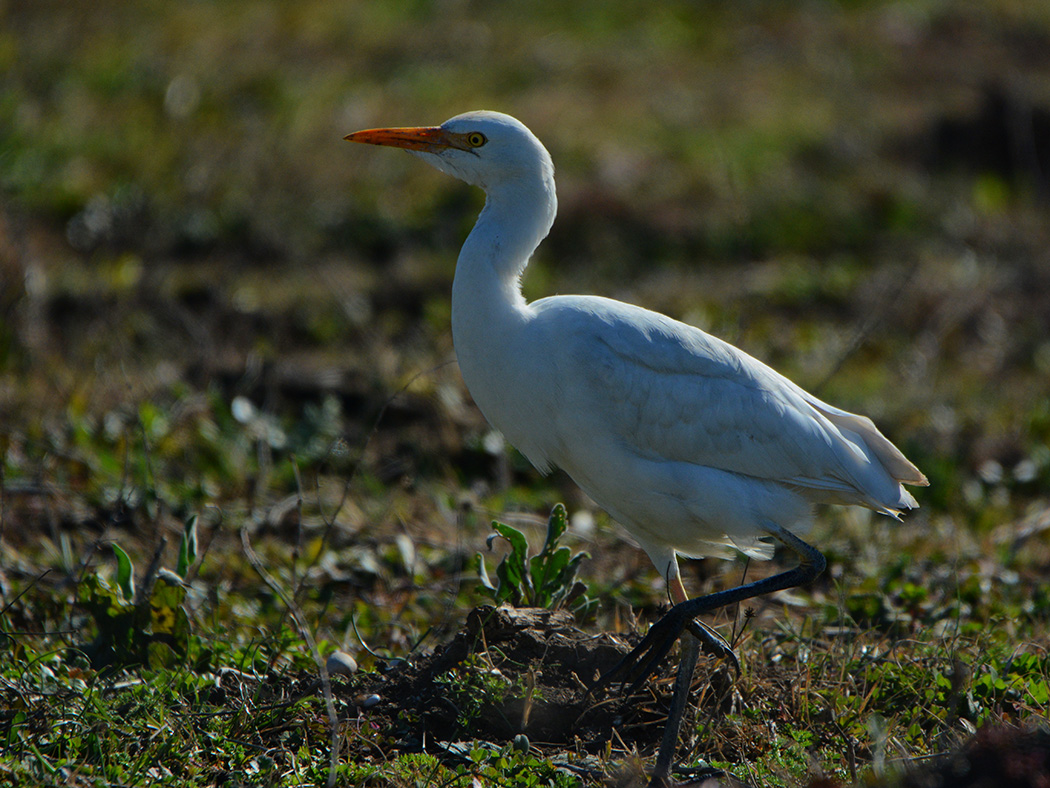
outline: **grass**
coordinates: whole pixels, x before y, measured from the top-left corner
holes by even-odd
[[[737,647],[744,673],[734,682],[713,662],[699,671],[681,765],[713,764],[755,784],[802,784],[821,773],[845,783],[894,783],[897,770],[952,750],[984,725],[1046,723],[1048,702],[1050,425],[1045,145],[1035,126],[1050,108],[1050,19],[1038,3],[634,4],[228,3],[100,3],[91,12],[26,3],[0,7],[0,775],[17,784],[631,785],[651,751],[663,691],[597,712],[626,720],[617,730],[582,727],[577,743],[494,737],[490,716],[526,699],[557,708],[553,664],[517,662],[510,645],[491,646],[435,677],[447,700],[448,738],[428,737],[430,713],[393,689],[456,639],[471,608],[491,600],[475,563],[495,519],[506,525],[488,567],[568,562],[588,588],[576,622],[586,633],[635,631],[656,616],[665,594],[646,557],[560,473],[544,479],[488,429],[459,381],[449,334],[449,295],[455,252],[481,197],[403,156],[348,148],[341,136],[367,126],[434,122],[481,105],[518,115],[548,144],[558,168],[560,217],[525,278],[527,295],[596,291],[670,313],[735,342],[833,403],[867,413],[931,477],[918,512],[901,525],[857,511],[820,509],[812,539],[828,555],[829,571],[812,586],[713,619]],[[774,568],[704,559],[684,568],[691,592],[709,591]],[[337,648],[353,652],[361,672],[322,682],[321,664]],[[556,502],[569,514],[560,550],[540,549]],[[1006,165],[1020,140],[1036,166]],[[195,517],[197,555],[178,548]]]

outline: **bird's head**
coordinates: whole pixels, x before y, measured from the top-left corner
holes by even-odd
[[[511,116],[491,111],[474,111],[455,116],[439,126],[373,129],[355,132],[344,137],[350,141],[403,148],[419,156],[436,168],[487,191],[509,182],[540,177],[545,181],[553,181],[553,166],[548,152],[527,127]]]

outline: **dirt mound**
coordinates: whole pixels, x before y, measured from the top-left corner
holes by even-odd
[[[625,698],[604,692],[592,697],[587,690],[596,677],[616,665],[637,639],[607,634],[589,635],[576,628],[571,612],[484,606],[471,611],[464,627],[449,644],[412,663],[400,663],[384,674],[378,672],[366,690],[382,698],[374,711],[396,715],[411,709],[429,737],[447,741],[475,735],[490,741],[507,742],[524,733],[534,745],[563,747],[569,743],[594,753],[603,748],[615,731],[643,748],[658,742],[666,701],[648,690],[643,697]]]

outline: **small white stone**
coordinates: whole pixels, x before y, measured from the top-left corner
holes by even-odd
[[[330,675],[351,675],[357,672],[358,666],[355,659],[348,653],[341,651],[336,651],[328,657],[326,664],[327,670]]]
[[[246,397],[242,395],[238,395],[231,401],[231,412],[236,421],[243,424],[249,423],[255,416],[255,408],[252,402]]]
[[[360,705],[365,709],[371,708],[380,703],[381,697],[377,694],[370,694],[363,697]]]

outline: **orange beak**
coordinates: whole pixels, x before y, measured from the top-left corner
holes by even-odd
[[[463,150],[470,150],[469,146],[455,135],[438,126],[433,127],[417,127],[374,129],[360,131],[347,135],[344,139],[349,141],[376,145],[389,146],[418,151],[433,152],[449,148],[455,148]]]

